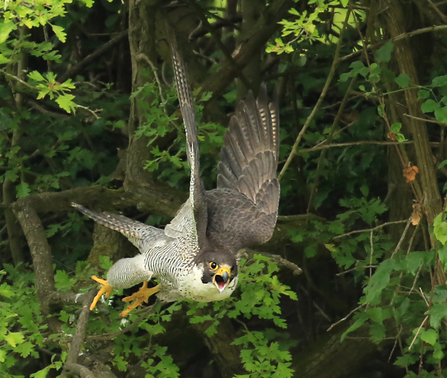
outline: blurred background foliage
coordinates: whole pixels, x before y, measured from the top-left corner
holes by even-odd
[[[7,377],[236,377],[445,377],[447,291],[445,274],[447,231],[445,216],[447,94],[446,39],[447,3],[428,0],[384,1],[313,0],[113,1],[0,1],[0,264],[0,375]],[[279,177],[281,181],[280,217],[273,239],[257,251],[242,251],[240,287],[230,299],[210,304],[186,302],[147,306],[124,319],[120,318],[122,292],[118,292],[88,316],[85,304],[94,286],[89,276],[103,274],[116,259],[137,253],[121,236],[94,224],[69,208],[71,200],[99,210],[114,211],[155,226],[166,225],[186,196],[189,180],[183,131],[164,32],[166,21],[176,30],[193,85],[198,119],[202,176],[208,190],[215,186],[217,164],[227,124],[238,100],[250,89],[256,90],[262,80],[280,98],[281,138]]]

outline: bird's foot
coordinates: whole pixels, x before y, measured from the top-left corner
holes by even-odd
[[[98,301],[103,294],[106,293],[105,298],[109,298],[113,289],[113,287],[109,285],[108,284],[106,280],[98,278],[99,277],[93,276],[91,278],[102,285],[101,289],[99,291],[93,300],[91,305],[90,306],[90,310],[92,310],[95,308]]]
[[[142,304],[143,302],[148,303],[149,297],[159,291],[159,285],[148,289],[148,281],[145,281],[143,285],[139,290],[139,291],[134,293],[130,296],[126,297],[121,300],[124,302],[130,302],[133,300],[137,300],[133,304],[129,305],[126,309],[120,313],[120,316],[124,317],[128,315],[128,313],[134,309]]]

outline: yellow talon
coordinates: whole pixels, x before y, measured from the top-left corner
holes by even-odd
[[[159,285],[152,288],[148,288],[148,281],[145,281],[139,291],[134,293],[130,296],[123,298],[123,302],[130,302],[135,299],[137,300],[132,304],[127,306],[126,310],[122,311],[119,315],[123,317],[127,316],[129,312],[142,304],[143,302],[148,303],[149,297],[159,291]]]
[[[108,285],[107,281],[96,276],[92,276],[91,278],[102,285],[101,289],[99,291],[93,300],[90,306],[90,310],[92,310],[95,308],[98,301],[103,294],[106,293],[105,298],[109,298],[113,289],[113,287]]]

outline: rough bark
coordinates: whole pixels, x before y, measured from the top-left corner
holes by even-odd
[[[426,216],[429,224],[432,224],[435,217],[441,212],[442,206],[441,198],[437,184],[436,172],[434,167],[431,149],[430,147],[426,123],[419,119],[411,118],[407,118],[407,124],[414,142],[415,151],[423,196],[422,200]],[[419,81],[412,53],[410,42],[407,38],[395,42],[394,54],[399,68],[399,74],[407,74],[410,78],[410,82],[414,85],[418,85]],[[391,38],[394,38],[401,34],[406,32],[405,27],[405,14],[399,1],[385,0],[382,5],[384,10],[383,14],[386,21],[386,26]],[[408,114],[415,117],[422,118],[420,103],[417,97],[417,89],[407,89],[405,92],[406,105]]]
[[[13,210],[15,215],[19,221],[28,243],[33,261],[33,266],[36,278],[36,283],[37,295],[41,304],[43,313],[49,315],[49,304],[48,299],[51,293],[55,291],[55,285],[51,250],[42,224],[37,212],[29,199],[31,197],[25,197],[16,202],[13,206]]]
[[[294,377],[301,378],[333,378],[352,377],[354,373],[362,367],[371,354],[377,351],[379,347],[383,347],[384,343],[378,345],[371,342],[369,338],[368,327],[362,327],[348,338],[341,343],[340,338],[349,326],[345,326],[336,331],[323,336],[315,343],[305,350],[301,350],[298,355],[294,356],[292,366],[295,371]]]

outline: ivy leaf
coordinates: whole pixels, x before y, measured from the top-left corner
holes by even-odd
[[[386,63],[390,61],[391,60],[391,56],[393,49],[394,45],[392,40],[389,40],[388,42],[384,44],[381,48],[376,51],[374,55],[377,63]]]

